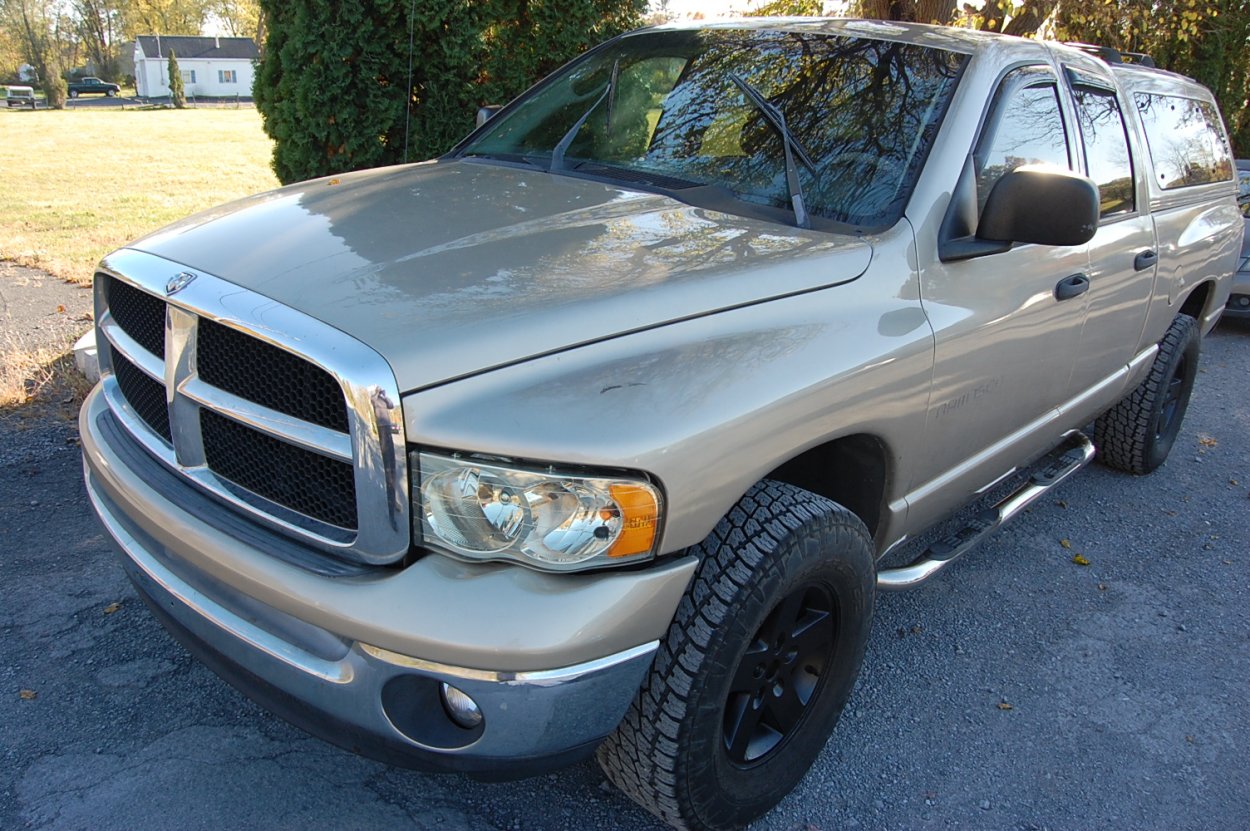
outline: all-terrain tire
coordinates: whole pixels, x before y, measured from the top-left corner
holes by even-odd
[[[838,504],[789,484],[765,481],[754,486],[694,551],[701,563],[656,654],[653,666],[621,724],[599,749],[598,760],[609,779],[654,815],[680,829],[727,829],[740,827],[771,808],[800,781],[826,742],[858,677],[876,598],[874,558],[869,533],[859,518]]]
[[[1138,475],[1150,473],[1166,459],[1178,435],[1197,373],[1200,348],[1200,334],[1196,320],[1188,315],[1177,315],[1160,344],[1148,376],[1137,388],[1095,421],[1095,441],[1101,462],[1110,467]]]

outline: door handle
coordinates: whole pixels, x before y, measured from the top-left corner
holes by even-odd
[[[1158,261],[1158,255],[1156,251],[1148,249],[1137,254],[1134,260],[1134,268],[1138,271],[1145,270],[1154,266]]]
[[[1078,273],[1067,277],[1062,280],[1055,286],[1054,293],[1056,300],[1061,301],[1079,296],[1089,289],[1089,280],[1085,274]]]

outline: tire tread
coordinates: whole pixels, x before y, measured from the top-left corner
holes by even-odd
[[[1159,344],[1159,350],[1145,380],[1129,394],[1095,421],[1095,443],[1098,448],[1100,461],[1108,467],[1138,475],[1148,474],[1157,466],[1150,459],[1154,433],[1154,403],[1168,383],[1173,356],[1184,349],[1196,330],[1196,319],[1186,315],[1178,315]]]
[[[734,615],[735,600],[754,592],[753,581],[760,584],[770,572],[783,566],[775,559],[767,561],[785,537],[797,531],[809,538],[804,543],[817,543],[813,532],[820,528],[823,540],[843,541],[849,534],[866,542],[869,534],[858,516],[834,502],[789,484],[766,480],[753,487],[693,552],[702,558],[699,567],[656,654],[653,666],[623,721],[598,750],[597,759],[610,781],[658,818],[679,829],[703,829],[681,788],[681,729],[689,711],[697,677],[717,629]]]

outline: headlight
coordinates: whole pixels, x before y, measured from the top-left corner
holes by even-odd
[[[512,560],[545,570],[568,571],[647,560],[654,556],[662,501],[658,489],[643,480],[566,474],[506,466],[474,460],[423,453],[418,455],[420,512],[425,543],[468,558],[484,560]]]

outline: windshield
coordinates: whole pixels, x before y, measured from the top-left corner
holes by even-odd
[[[810,214],[850,225],[885,227],[898,220],[951,95],[966,56],[942,50],[895,42],[815,33],[708,29],[646,32],[621,38],[579,60],[491,122],[460,154],[502,158],[669,189],[680,198],[682,189],[698,184],[723,188],[736,200],[790,211],[793,196],[787,183],[786,146],[777,127],[734,79],[741,80],[781,112],[793,141],[811,155],[812,166],[797,166],[804,201]]]

